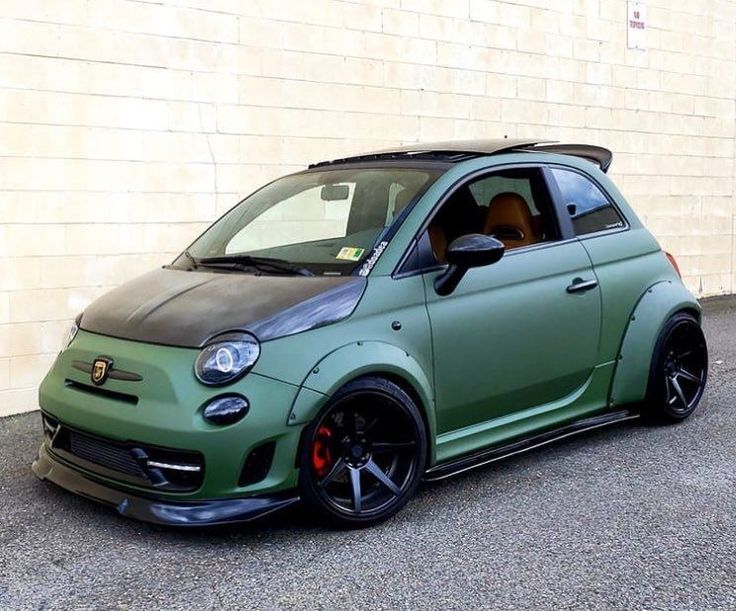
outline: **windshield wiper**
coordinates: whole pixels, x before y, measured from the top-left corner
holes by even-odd
[[[282,259],[263,257],[248,255],[228,255],[224,256],[209,257],[196,260],[196,264],[200,266],[211,267],[232,268],[252,267],[260,271],[266,272],[289,273],[304,276],[313,276],[315,275],[311,270]]]

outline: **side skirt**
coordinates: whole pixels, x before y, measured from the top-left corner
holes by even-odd
[[[613,424],[639,418],[640,414],[632,410],[620,410],[578,420],[558,428],[548,431],[531,435],[503,445],[483,449],[477,452],[464,455],[433,467],[425,471],[424,481],[438,481],[499,460],[537,448],[567,437]]]

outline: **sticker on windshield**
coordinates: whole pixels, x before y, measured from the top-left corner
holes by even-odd
[[[359,272],[359,275],[364,277],[368,275],[379,258],[388,245],[388,241],[383,241],[375,247],[372,253],[368,259],[364,262]]]
[[[343,247],[336,256],[337,259],[352,261],[359,261],[365,252],[365,248],[349,247]]]

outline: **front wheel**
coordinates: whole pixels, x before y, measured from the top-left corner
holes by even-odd
[[[300,458],[300,487],[305,501],[334,524],[343,527],[359,527],[373,525],[386,519],[400,510],[414,493],[424,472],[427,450],[427,436],[419,409],[407,393],[391,381],[376,377],[367,377],[353,381],[340,390],[306,431]]]
[[[698,321],[689,313],[678,313],[668,320],[660,335],[655,348],[645,408],[648,414],[659,420],[674,422],[684,420],[695,410],[704,392],[707,377],[708,361],[706,341]]]

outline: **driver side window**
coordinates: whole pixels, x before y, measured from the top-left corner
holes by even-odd
[[[437,262],[446,263],[446,247],[460,236],[472,233],[490,235],[500,240],[508,251],[559,239],[559,230],[542,170],[538,168],[516,168],[496,171],[482,176],[460,186],[441,207],[427,229],[432,252]]]

